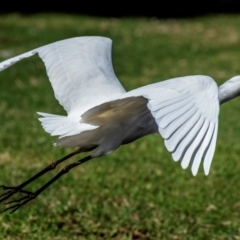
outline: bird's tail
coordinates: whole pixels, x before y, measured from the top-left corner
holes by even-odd
[[[79,121],[75,121],[66,116],[57,115],[39,112],[37,113],[41,116],[39,119],[40,122],[45,131],[51,134],[51,136],[59,136],[59,138],[62,138],[68,136],[72,136],[88,130],[91,130],[97,128],[98,126],[82,123]]]

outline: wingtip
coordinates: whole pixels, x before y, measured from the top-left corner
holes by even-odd
[[[198,169],[192,169],[191,172],[192,170],[192,174],[195,178],[198,172]]]
[[[208,166],[204,165],[204,172],[205,176],[208,176],[210,171],[210,165]]]

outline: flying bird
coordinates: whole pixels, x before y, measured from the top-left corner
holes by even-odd
[[[13,187],[2,185],[1,189],[6,190],[0,197],[0,202],[5,201],[18,192],[25,193],[24,197],[9,202],[10,206],[3,210],[13,212],[33,199],[64,174],[79,165],[90,160],[110,153],[120,146],[131,142],[148,134],[158,133],[163,137],[166,148],[172,155],[173,161],[180,161],[182,168],[186,169],[190,164],[192,173],[196,175],[202,160],[204,173],[208,176],[215,149],[218,129],[219,106],[227,101],[240,95],[240,76],[235,76],[219,87],[210,76],[198,75],[179,77],[141,87],[128,92],[124,88],[119,81],[114,72],[111,58],[112,40],[104,37],[77,37],[52,43],[35,49],[4,61],[0,63],[0,71],[5,69],[25,58],[38,54],[43,61],[56,98],[66,111],[68,116],[63,116],[39,112],[39,119],[45,131],[57,137],[56,145],[64,147],[76,147],[75,151],[64,157],[51,163],[41,171],[18,186]],[[24,189],[28,184],[52,169],[65,160],[81,152],[90,152],[88,156],[62,168],[58,174],[35,192],[31,192]]]

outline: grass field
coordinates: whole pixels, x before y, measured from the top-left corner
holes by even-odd
[[[221,107],[218,141],[209,177],[204,176],[202,168],[196,177],[192,176],[190,170],[182,170],[179,163],[175,163],[163,145],[163,141],[157,133],[121,147],[110,155],[94,160],[82,165],[63,177],[46,190],[36,199],[13,214],[4,213],[0,215],[0,238],[8,240],[29,239],[59,240],[72,239],[114,239],[118,240],[137,239],[141,240],[162,239],[240,239],[240,119],[240,99],[236,99]],[[1,15],[0,20],[0,61],[50,42],[71,37],[93,35],[110,37],[113,41],[113,59],[115,72],[127,90],[155,82],[179,76],[199,74],[210,75],[220,84],[231,77],[240,74],[240,16],[213,16],[184,20],[164,20],[137,18],[117,19],[92,18],[83,16],[57,15],[35,15],[26,17],[18,15]],[[51,162],[71,152],[71,149],[52,147],[53,139],[43,130],[37,118],[36,110],[64,115],[64,111],[55,99],[41,60],[37,56],[25,60],[0,73],[0,184],[16,185],[22,182]],[[37,189],[60,170],[62,166],[27,187],[31,191]],[[67,162],[69,163],[84,156],[83,154]]]

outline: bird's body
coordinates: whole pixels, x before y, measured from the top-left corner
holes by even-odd
[[[78,147],[83,150],[97,148],[91,155],[95,157],[108,154],[123,144],[126,144],[146,135],[157,132],[157,125],[148,108],[147,107],[147,100],[142,97],[130,97],[105,103],[92,108],[84,113],[81,117],[81,121],[84,123],[98,126],[98,128],[80,133],[79,135],[68,136],[61,138],[57,141],[58,144],[65,147],[74,146]]]
[[[93,158],[108,154],[116,149],[122,144],[126,144],[146,135],[158,132],[164,139],[165,146],[175,161],[181,161],[181,165],[184,169],[191,165],[193,175],[197,174],[202,158],[205,175],[209,172],[215,148],[218,128],[219,105],[240,95],[240,77],[236,76],[228,81],[219,88],[211,77],[200,75],[181,77],[152,84],[127,92],[120,83],[114,73],[111,60],[111,40],[103,37],[78,37],[57,42],[35,49],[0,63],[0,71],[8,67],[22,59],[38,53],[44,62],[56,98],[66,111],[68,116],[62,116],[44,113],[39,113],[41,122],[44,129],[53,136],[59,136],[56,144],[65,147],[78,147],[77,151],[64,158],[54,162],[53,167],[76,153],[92,151],[89,156],[65,168],[56,177],[32,195],[35,197],[60,176],[75,166]],[[6,199],[16,192],[24,192],[23,187],[50,169],[52,165],[47,168],[29,180],[16,187],[9,187],[3,186],[4,189],[12,189],[1,197],[0,202]],[[28,198],[24,203],[18,204],[11,207],[14,211],[27,202]]]

